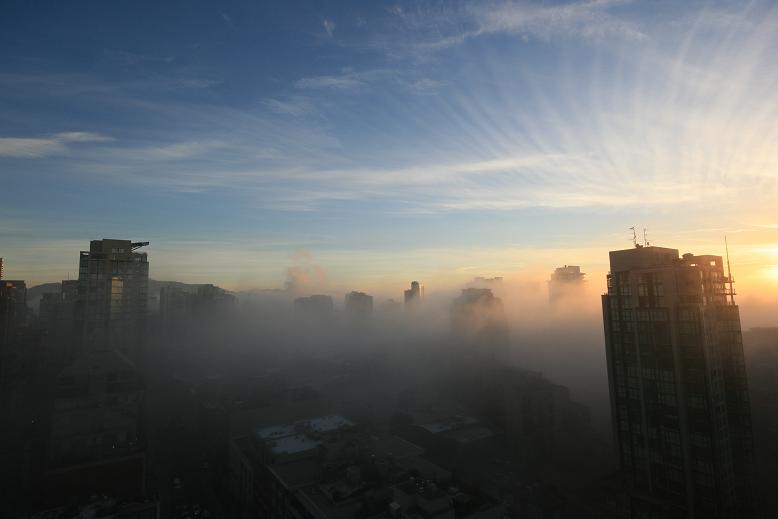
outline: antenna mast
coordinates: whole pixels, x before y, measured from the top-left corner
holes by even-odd
[[[647,229],[645,228],[643,228],[643,233],[644,247],[649,246],[649,243],[647,239]]]
[[[633,238],[632,236],[633,245],[636,249],[638,246],[636,238],[636,234],[635,227],[633,226],[628,229],[632,230]]]
[[[725,247],[727,263],[727,278],[729,285],[729,291],[730,301],[733,306],[734,304],[734,297],[735,293],[733,287],[733,279],[731,273],[730,261],[729,257],[728,248],[728,244],[726,234],[725,237]]]

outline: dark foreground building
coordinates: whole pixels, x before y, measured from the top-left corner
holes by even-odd
[[[602,296],[603,312],[612,414],[622,473],[629,497],[625,515],[632,517],[746,518],[755,516],[752,488],[753,459],[751,420],[739,315],[720,256],[684,254],[681,258],[676,249],[638,246],[632,249],[610,252],[610,272],[607,277],[608,293]]]

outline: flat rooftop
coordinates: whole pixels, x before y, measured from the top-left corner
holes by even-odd
[[[639,246],[633,248],[609,252],[610,266],[611,272],[627,271],[632,269],[641,268],[661,267],[672,265],[679,257],[679,251],[676,249],[651,246]]]
[[[432,434],[438,434],[448,432],[457,429],[477,424],[480,421],[475,417],[459,415],[419,425],[423,429]]]
[[[290,424],[271,426],[259,429],[255,433],[258,437],[269,444],[273,453],[278,454],[291,454],[298,453],[313,449],[322,443],[321,435],[337,431],[355,425],[351,421],[339,415],[327,415],[319,417],[298,421]]]

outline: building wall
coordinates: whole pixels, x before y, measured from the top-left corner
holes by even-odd
[[[753,457],[748,399],[738,308],[728,299],[721,257],[687,255],[678,259],[676,250],[654,247],[611,252],[611,272],[608,276],[608,293],[603,296],[603,312],[614,431],[624,477],[630,488],[662,499],[673,506],[679,516],[700,517],[750,517]]]

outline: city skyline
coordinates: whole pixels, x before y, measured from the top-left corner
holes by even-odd
[[[293,0],[6,2],[0,8],[0,483],[6,491],[1,517],[113,517],[131,519],[527,519],[756,519],[778,517],[778,322],[778,3],[774,0],[382,0]]]
[[[42,9],[18,3],[6,8],[0,27],[4,36],[0,50],[6,65],[0,79],[0,172],[4,193],[0,230],[7,277],[29,280],[31,285],[76,276],[72,253],[91,239],[121,237],[149,240],[153,278],[218,284],[234,290],[283,287],[289,266],[310,264],[322,269],[332,290],[394,291],[412,279],[453,290],[477,275],[542,280],[560,264],[580,264],[599,287],[608,264],[602,251],[629,247],[629,227],[647,228],[650,243],[720,254],[727,234],[740,293],[775,294],[778,284],[777,220],[772,205],[778,158],[773,120],[778,109],[778,68],[772,66],[778,40],[778,12],[772,3],[661,2],[661,11],[641,2],[604,1],[553,3],[419,4],[415,3],[263,6],[236,2],[218,6],[96,5],[78,12],[56,4]]]

